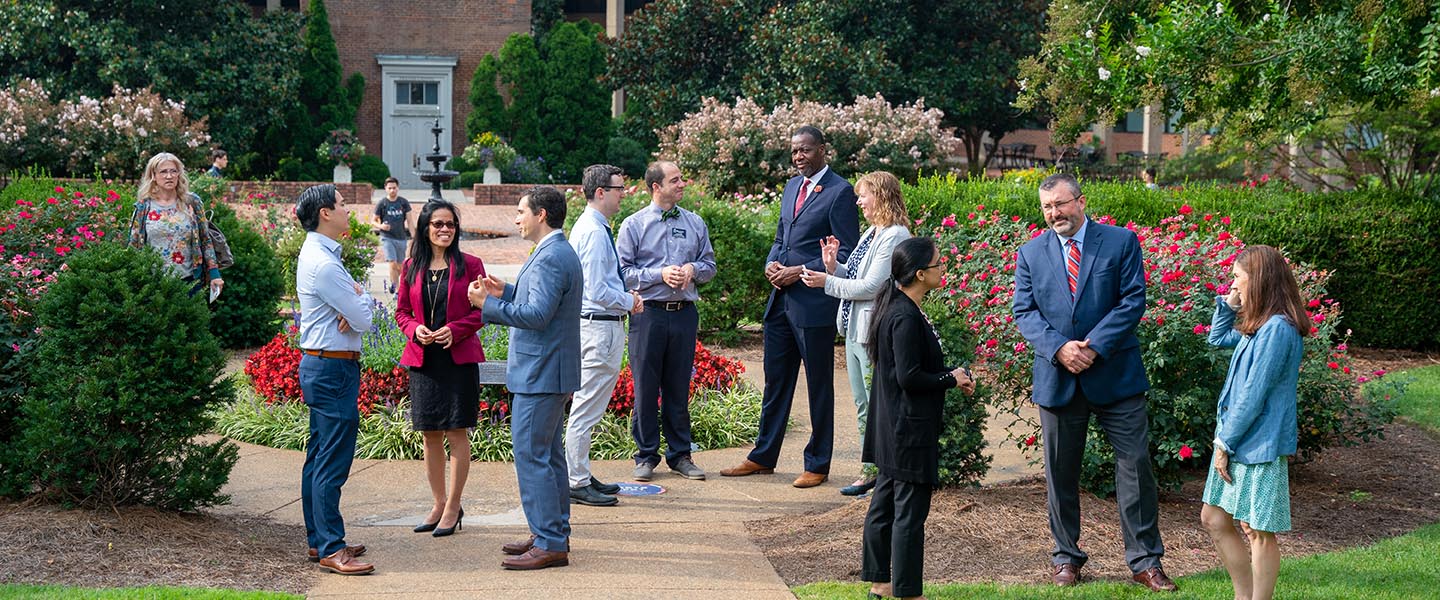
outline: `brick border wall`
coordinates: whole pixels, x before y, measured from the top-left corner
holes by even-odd
[[[227,187],[233,190],[221,200],[228,202],[243,201],[249,193],[264,190],[276,193],[287,203],[294,203],[302,191],[310,186],[333,182],[269,181],[227,181]],[[369,183],[361,182],[335,184],[345,204],[373,204],[372,198],[374,187]],[[125,180],[107,180],[107,184],[113,187],[135,189],[139,182]],[[68,184],[90,184],[94,180],[79,178],[56,178],[55,181]],[[213,199],[201,198],[207,202]]]
[[[493,205],[512,206],[516,204],[524,193],[536,184],[474,184],[473,189],[474,205]],[[564,192],[574,190],[578,193],[581,189],[581,185],[567,184],[553,186]]]

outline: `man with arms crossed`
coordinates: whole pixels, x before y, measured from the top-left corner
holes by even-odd
[[[580,331],[581,353],[581,386],[573,398],[565,438],[571,501],[592,506],[612,506],[617,504],[618,485],[602,483],[591,474],[589,457],[593,428],[603,415],[611,399],[620,370],[625,348],[624,317],[627,313],[638,313],[643,307],[639,294],[626,291],[610,223],[610,219],[618,212],[624,192],[623,172],[617,167],[603,164],[586,167],[582,180],[582,187],[587,199],[587,207],[572,229],[571,242],[581,262],[584,278]]]
[[[305,189],[297,200],[296,215],[307,234],[298,258],[296,290],[300,306],[299,347],[303,350],[298,373],[303,399],[309,409],[309,435],[302,475],[302,508],[309,546],[309,558],[329,571],[344,575],[363,575],[374,571],[373,565],[356,560],[367,551],[364,545],[347,545],[339,505],[342,486],[347,482],[354,456],[359,420],[357,401],[359,395],[361,334],[371,328],[373,300],[348,273],[340,260],[341,247],[337,240],[349,229],[349,212],[334,185],[324,184]]]
[[[468,293],[471,304],[481,307],[486,321],[511,326],[506,385],[513,394],[511,420],[512,444],[523,510],[532,535],[526,540],[501,546],[510,557],[501,562],[505,569],[526,570],[568,565],[570,514],[565,458],[563,453],[564,407],[571,394],[580,388],[580,312],[582,293],[582,271],[579,259],[562,232],[566,209],[564,194],[552,187],[536,186],[519,199],[515,221],[523,238],[537,244],[511,286],[493,275],[471,282]]]

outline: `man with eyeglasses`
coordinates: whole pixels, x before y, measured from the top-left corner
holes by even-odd
[[[1094,222],[1085,215],[1086,200],[1075,177],[1061,173],[1045,178],[1037,193],[1048,230],[1025,244],[1017,253],[1013,310],[1017,326],[1034,351],[1032,399],[1039,409],[1045,466],[1049,523],[1055,547],[1052,553],[1052,581],[1062,587],[1079,583],[1079,571],[1089,557],[1079,546],[1080,528],[1079,479],[1089,421],[1093,414],[1116,453],[1116,492],[1127,561],[1135,581],[1155,591],[1173,591],[1177,588],[1160,567],[1164,551],[1158,526],[1157,492],[1148,445],[1148,415],[1145,392],[1149,389],[1136,330],[1145,309],[1146,286],[1138,236],[1126,229]]]
[[[643,305],[638,293],[627,290],[623,279],[610,221],[618,212],[624,192],[623,171],[613,165],[597,164],[585,168],[582,179],[582,188],[587,200],[587,207],[574,225],[570,239],[582,265],[583,285],[580,328],[581,360],[581,388],[574,393],[565,436],[565,443],[571,502],[592,506],[615,506],[619,500],[614,496],[620,486],[601,482],[591,472],[589,455],[592,443],[592,432],[607,408],[620,372],[625,346],[624,317],[628,314],[641,312]]]

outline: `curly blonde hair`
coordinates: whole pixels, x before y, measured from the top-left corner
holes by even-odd
[[[160,152],[151,157],[148,161],[141,177],[137,192],[137,200],[152,198],[152,192],[155,186],[156,173],[165,162],[173,162],[179,171],[178,180],[176,191],[177,195],[177,201],[188,197],[190,192],[190,182],[183,163],[176,155],[166,152]]]
[[[889,172],[881,171],[875,171],[862,176],[855,185],[856,192],[866,191],[875,198],[874,218],[871,224],[880,227],[887,227],[906,223],[908,216],[908,212],[905,206],[898,178]]]

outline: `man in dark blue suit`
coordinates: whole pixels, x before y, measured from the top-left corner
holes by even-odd
[[[812,434],[804,452],[804,473],[793,482],[796,488],[816,487],[828,478],[833,444],[835,318],[839,302],[821,289],[796,284],[803,270],[824,271],[820,241],[832,235],[840,241],[838,260],[843,263],[859,239],[857,197],[850,183],[827,168],[828,146],[820,129],[807,125],[796,130],[791,139],[792,163],[800,174],[787,182],[782,199],[781,216],[764,272],[774,288],[767,304],[764,321],[764,360],[765,384],[757,445],[741,465],[720,471],[725,477],[772,473],[778,461],[802,361],[805,366]]]
[[[1097,223],[1085,216],[1086,200],[1075,177],[1058,173],[1045,179],[1038,188],[1041,208],[1049,230],[1025,244],[1017,254],[1013,311],[1017,325],[1034,351],[1032,399],[1039,408],[1046,473],[1049,521],[1055,548],[1052,554],[1052,580],[1059,586],[1075,585],[1088,556],[1078,546],[1080,534],[1079,478],[1089,420],[1093,413],[1115,451],[1117,496],[1127,560],[1135,580],[1157,591],[1173,591],[1176,587],[1160,567],[1163,548],[1158,527],[1157,493],[1148,446],[1148,416],[1145,393],[1149,388],[1135,330],[1145,310],[1145,283],[1142,256],[1137,236],[1128,229]]]

